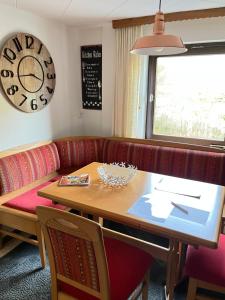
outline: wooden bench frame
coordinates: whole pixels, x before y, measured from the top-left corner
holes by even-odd
[[[16,247],[17,245],[23,241],[27,242],[33,245],[38,246],[39,249],[42,267],[44,268],[46,264],[45,245],[44,243],[43,234],[36,215],[34,214],[4,206],[3,204],[16,197],[38,186],[43,183],[48,181],[59,174],[56,172],[52,172],[51,174],[33,182],[32,183],[10,193],[0,196],[0,238],[2,239],[6,237],[6,236],[10,236],[15,239],[9,241],[4,245],[2,245],[2,249],[0,249],[0,257],[6,254]],[[52,143],[52,141],[45,141],[32,144],[25,145],[1,152],[0,153],[0,158],[29,150]]]

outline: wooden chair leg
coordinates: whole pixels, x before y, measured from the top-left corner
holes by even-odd
[[[188,291],[186,300],[194,300],[196,299],[197,285],[197,280],[193,278],[189,278]]]
[[[42,268],[44,269],[46,265],[46,256],[45,245],[43,233],[39,224],[39,222],[36,226],[37,238],[38,242],[39,252],[41,260]]]
[[[54,273],[53,277],[52,275],[51,286],[51,300],[58,300],[62,299],[61,300],[65,299],[66,300],[65,293],[61,293],[58,291],[57,284],[56,273]],[[51,272],[52,274],[52,269]]]
[[[150,277],[149,270],[145,275],[143,283],[142,296],[142,300],[148,300],[148,295],[149,279],[149,275]]]

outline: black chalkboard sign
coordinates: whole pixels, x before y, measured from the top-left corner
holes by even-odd
[[[91,46],[81,46],[81,69],[82,91],[82,103],[83,109],[87,109],[102,110],[102,45],[93,45]]]

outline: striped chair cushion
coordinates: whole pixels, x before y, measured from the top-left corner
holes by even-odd
[[[225,153],[218,153],[176,148],[141,144],[119,141],[105,139],[103,146],[103,154],[102,156],[103,162],[109,163],[114,162],[124,162],[132,164],[136,166],[141,170],[190,179],[223,185],[225,185]]]
[[[58,150],[60,161],[61,166],[60,171],[64,173],[69,173],[92,162],[101,162],[101,158],[102,150],[103,139],[85,139],[81,140],[75,139],[69,139],[67,140],[60,140],[55,142]]]
[[[82,238],[76,237],[58,230],[49,227],[48,229],[51,242],[55,259],[56,268],[56,272],[68,278],[97,291],[101,290],[100,289],[98,272],[95,254],[93,244],[91,241],[86,240]]]
[[[49,234],[53,250],[53,254],[55,259],[56,272],[64,276],[96,291],[100,291],[100,286],[96,258],[94,248],[92,242],[76,236],[48,227]],[[110,290],[112,300],[123,300],[128,298],[128,297],[141,282],[146,272],[153,262],[153,258],[148,254],[137,248],[117,240],[109,238],[104,238],[105,249],[109,272],[109,276],[111,291]],[[96,300],[96,298],[74,287],[60,281],[58,281],[58,288],[68,294],[80,300]]]
[[[16,154],[1,158],[0,161],[0,195],[2,195],[18,189],[38,179],[47,175],[56,170],[60,168],[60,163],[58,154],[56,146],[53,142],[51,144],[43,146],[38,147],[31,150],[26,151]]]

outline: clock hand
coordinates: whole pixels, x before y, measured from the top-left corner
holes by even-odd
[[[30,74],[23,74],[19,75],[14,75],[17,77],[31,76],[30,75]]]
[[[30,73],[31,74],[22,74],[17,76],[20,77],[31,76],[41,81],[43,80],[41,79],[34,74]]]
[[[34,74],[30,74],[30,76],[32,76],[37,79],[41,81],[43,80],[41,79],[37,76]]]

